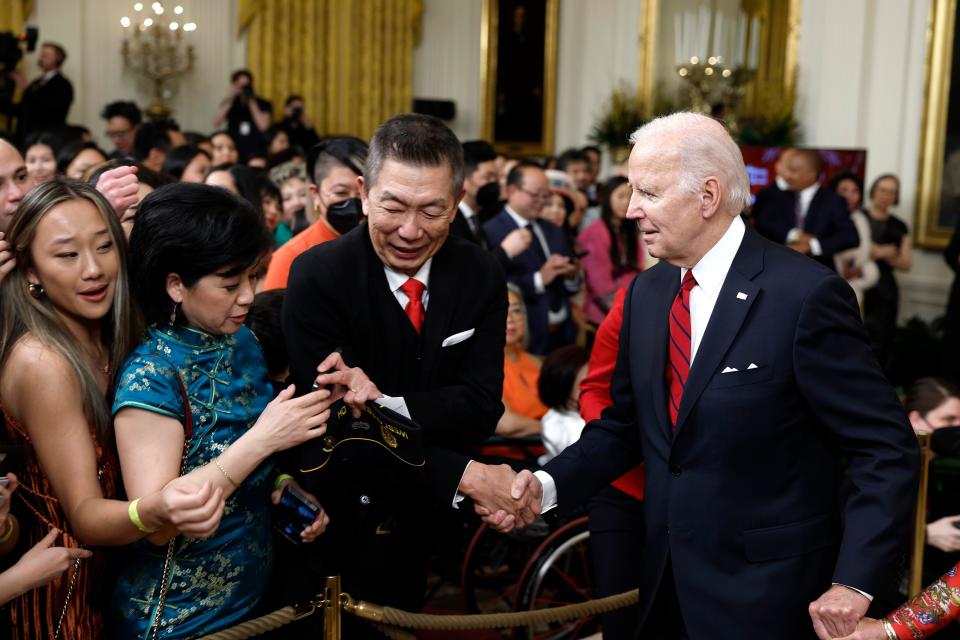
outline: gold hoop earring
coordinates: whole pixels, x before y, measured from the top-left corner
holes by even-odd
[[[175,302],[172,309],[169,320],[170,325],[174,325],[176,321],[177,315],[177,309],[178,303]]]
[[[43,296],[45,292],[41,284],[35,283],[29,283],[28,290],[31,296],[35,299],[39,299]]]

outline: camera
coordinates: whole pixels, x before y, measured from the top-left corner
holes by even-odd
[[[251,98],[253,95],[253,90],[251,85],[244,85],[242,91],[242,95],[246,98]]]
[[[294,108],[291,112],[291,118],[295,120],[300,120],[303,115],[303,108],[298,106]]]

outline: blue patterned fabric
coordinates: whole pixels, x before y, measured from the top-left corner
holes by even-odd
[[[215,336],[187,327],[153,326],[122,367],[113,408],[114,414],[127,407],[156,412],[184,422],[184,412],[178,372],[186,385],[194,432],[187,446],[187,471],[211,462],[253,425],[273,395],[263,354],[254,336],[247,327],[230,336]],[[189,540],[178,536],[159,638],[193,638],[231,626],[250,615],[258,603],[270,574],[272,556],[269,505],[273,469],[267,462],[250,474],[227,500],[220,527],[210,540]],[[141,541],[125,549],[111,605],[112,631],[117,638],[148,638],[159,595],[166,549]]]

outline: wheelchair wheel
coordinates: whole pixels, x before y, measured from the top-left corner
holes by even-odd
[[[547,608],[582,602],[592,599],[593,590],[590,567],[589,536],[586,517],[580,517],[566,524],[549,535],[534,553],[519,579],[515,601],[515,610],[523,611]],[[566,622],[541,625],[519,629],[517,637],[532,640],[570,640],[584,637],[597,633],[600,627],[599,616]]]
[[[513,610],[513,598],[520,575],[529,557],[549,533],[546,524],[539,520],[528,527],[506,534],[500,533],[483,523],[474,534],[464,556],[461,575],[461,584],[466,610],[470,613],[487,613],[508,612]]]

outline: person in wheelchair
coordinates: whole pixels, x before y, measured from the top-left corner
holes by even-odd
[[[539,460],[541,465],[556,456],[568,446],[579,439],[585,423],[579,412],[580,385],[587,373],[587,366],[590,354],[583,346],[569,345],[558,349],[547,356],[542,367],[538,383],[538,390],[540,398],[549,409],[542,419],[542,437],[546,452]]]
[[[527,313],[522,293],[516,285],[508,283],[508,306],[504,352],[504,373],[503,402],[505,410],[497,425],[495,434],[502,437],[519,437],[539,434],[541,430],[541,418],[548,412],[538,394],[538,381],[541,369],[541,358],[526,351],[529,340]]]

